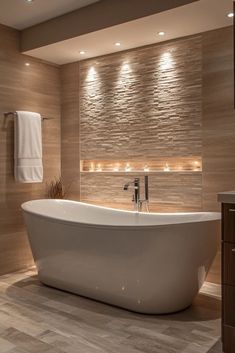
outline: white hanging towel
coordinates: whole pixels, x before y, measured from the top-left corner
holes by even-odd
[[[34,183],[43,181],[43,175],[42,152],[42,144],[41,115],[35,112],[17,111],[16,113],[14,128],[15,143],[14,150],[14,166],[15,180],[22,183]]]

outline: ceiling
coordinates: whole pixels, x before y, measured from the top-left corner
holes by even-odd
[[[157,14],[153,15],[112,27],[53,44],[26,52],[29,55],[58,64],[63,64],[98,56],[146,45],[181,37],[203,32],[232,25],[233,21],[225,15],[233,9],[233,0],[200,0],[200,1]],[[166,35],[162,36],[157,35],[159,31],[164,31]],[[120,42],[122,46],[115,46],[115,42]],[[78,53],[83,50],[85,51],[85,56]]]
[[[27,3],[27,1],[23,0],[0,0],[0,23],[17,29],[21,30],[39,23],[43,22],[47,20],[61,15],[72,11],[86,6],[99,1],[100,0],[35,0],[31,3]]]

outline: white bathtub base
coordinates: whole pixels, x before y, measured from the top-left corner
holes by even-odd
[[[98,224],[97,211],[105,213],[106,209],[70,201],[39,200],[27,203],[23,205],[30,243],[39,275],[39,279],[47,285],[137,312],[147,314],[164,314],[183,310],[190,305],[202,286],[210,266],[216,254],[219,242],[220,228],[219,215],[214,213],[192,214],[183,218],[178,214],[181,221],[176,221],[172,215],[173,224],[170,220],[169,215],[165,216],[160,214],[140,215],[130,212],[111,210],[115,218],[117,211],[120,225],[112,224]],[[68,203],[72,203],[76,217],[81,217],[80,222],[66,219],[66,215]],[[121,215],[132,217],[132,224],[120,224]],[[89,212],[90,224],[82,213],[85,207]],[[107,215],[110,223],[110,209]],[[52,210],[48,212],[48,202]],[[57,220],[53,212],[59,217]],[[71,208],[69,214],[71,216]]]

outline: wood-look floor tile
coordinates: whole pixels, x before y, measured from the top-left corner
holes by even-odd
[[[220,336],[220,300],[213,298],[213,290],[209,289],[209,296],[200,294],[189,309],[172,315],[141,315],[71,294],[42,285],[37,278],[35,270],[31,270],[24,272],[14,273],[0,277],[0,338],[3,342],[0,353],[138,353],[219,353],[210,351]]]
[[[5,353],[10,352],[8,351],[12,349],[15,348],[15,345],[11,343],[7,340],[4,339],[0,337],[0,353]]]
[[[23,349],[27,352],[32,353],[37,353],[50,352],[52,353],[52,347],[49,345],[35,338],[16,329],[12,327],[8,329],[1,333],[1,337],[16,346]],[[57,353],[61,353],[64,352],[59,349],[58,348]]]

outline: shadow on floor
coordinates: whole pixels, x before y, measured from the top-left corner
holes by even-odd
[[[206,321],[220,319],[221,315],[221,301],[215,298],[200,294],[196,297],[192,305],[188,308],[180,312],[164,315],[152,315],[140,314],[126,310],[110,305],[70,293],[43,285],[36,275],[26,277],[22,280],[12,283],[7,290],[7,295],[13,299],[20,300],[18,293],[15,289],[16,287],[21,288],[50,300],[56,300],[65,304],[94,313],[122,318],[142,319],[147,322],[151,322],[156,318],[163,321],[180,321],[184,322]],[[22,296],[22,301],[26,301]]]

